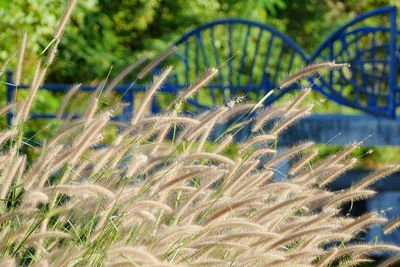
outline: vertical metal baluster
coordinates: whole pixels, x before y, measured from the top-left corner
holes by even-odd
[[[271,77],[264,77],[266,73],[267,74],[269,75],[270,74],[266,72],[266,69],[268,65],[272,48],[272,45],[274,41],[275,37],[275,35],[271,33],[267,48],[267,52],[265,56],[264,63],[262,68],[263,76],[263,86],[265,86],[268,88],[262,88],[266,91],[262,93],[266,93],[271,90],[272,90],[272,86],[274,86],[273,84],[271,87]],[[268,79],[267,81],[265,80]],[[265,84],[266,83],[268,84]]]
[[[11,71],[7,71],[6,75],[7,89],[7,104],[12,103],[14,103],[16,100],[15,88],[13,80],[13,72]],[[10,110],[7,114],[7,124],[10,125],[11,125],[14,114],[14,110]]]
[[[232,34],[232,24],[230,23],[226,26],[228,26],[228,40],[229,54],[228,58],[229,78],[229,90],[232,91],[234,90],[232,88],[233,84],[233,64],[232,59],[233,53]],[[224,99],[226,95],[224,89]]]
[[[389,16],[390,16],[390,38],[389,43],[390,65],[390,69],[388,77],[389,90],[388,99],[388,115],[392,117],[396,117],[395,100],[395,93],[397,81],[396,81],[398,73],[398,63],[396,59],[396,51],[397,23],[396,19],[397,15],[397,9],[391,9]]]
[[[243,73],[243,68],[245,64],[245,60],[247,55],[247,48],[249,37],[251,30],[251,25],[248,24],[247,27],[246,36],[245,34],[244,42],[242,50],[242,54],[241,56],[240,63],[238,71],[237,79],[237,83],[240,87],[241,83],[241,77]],[[248,79],[249,81],[249,78]]]
[[[260,45],[260,42],[263,32],[261,28],[259,28],[259,31],[256,42],[256,45],[253,58],[252,57],[252,61],[249,72],[249,83],[254,84],[255,82],[253,80],[253,72],[256,59],[257,57],[258,59],[258,53]],[[261,90],[259,90],[259,95],[261,92]]]

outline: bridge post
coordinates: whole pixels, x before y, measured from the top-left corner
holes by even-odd
[[[120,121],[125,122],[129,122],[133,114],[134,110],[133,106],[134,104],[134,97],[133,90],[134,89],[130,88],[122,95],[122,99],[123,103],[125,103],[129,104],[128,106],[124,107],[122,113],[120,117]]]
[[[7,104],[11,103],[15,103],[16,99],[15,88],[13,80],[13,72],[11,71],[7,71],[6,74],[7,93]],[[14,114],[13,114],[15,110],[13,109],[8,112],[7,113],[7,124],[10,125],[11,125]]]
[[[388,96],[390,117],[395,118],[396,116],[396,102],[395,95],[397,84],[397,70],[398,72],[397,65],[397,49],[396,45],[397,41],[397,10],[395,9],[389,13],[390,19],[390,36],[389,45],[390,63],[388,87],[389,87],[389,92]]]
[[[285,159],[283,162],[277,165],[275,170],[273,170],[274,172],[274,180],[277,181],[283,181],[287,179],[289,179],[289,171],[291,167],[293,162],[289,159]],[[278,154],[286,149],[287,149],[290,147],[282,145],[278,145],[277,148]]]

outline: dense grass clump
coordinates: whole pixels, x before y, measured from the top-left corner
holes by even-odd
[[[238,104],[233,101],[222,107],[191,117],[180,115],[174,107],[159,115],[145,115],[146,107],[171,70],[171,66],[154,79],[141,105],[129,123],[119,123],[120,131],[111,143],[99,149],[92,148],[101,143],[107,127],[116,123],[109,119],[120,106],[103,109],[98,108],[100,94],[96,91],[82,118],[75,120],[67,120],[57,134],[40,147],[36,160],[30,163],[20,149],[24,146],[22,127],[26,121],[37,90],[32,89],[29,96],[17,106],[17,112],[11,127],[0,133],[3,150],[1,157],[1,238],[2,263],[10,265],[22,264],[66,266],[108,265],[113,266],[165,266],[172,265],[207,266],[245,266],[250,265],[307,266],[311,265],[324,266],[340,263],[354,265],[364,262],[369,253],[380,250],[399,251],[399,247],[387,244],[368,244],[351,242],[354,236],[372,224],[385,223],[386,219],[374,212],[355,218],[340,216],[340,208],[344,203],[373,196],[375,192],[367,187],[379,179],[398,169],[398,166],[390,166],[374,173],[350,188],[339,192],[330,192],[325,186],[354,164],[357,160],[347,157],[359,144],[350,145],[344,150],[319,162],[313,161],[318,151],[310,149],[312,142],[303,142],[279,153],[274,149],[278,136],[291,123],[310,112],[311,106],[301,107],[301,100],[311,91],[307,88],[290,103],[263,108],[258,104]],[[240,144],[234,157],[226,152],[236,132],[247,123],[251,123],[252,131],[247,140]],[[283,181],[274,181],[274,176],[281,163],[289,158],[297,158],[296,162]],[[227,129],[213,146],[206,140],[220,123],[228,123]],[[39,80],[47,69],[38,66],[35,80]],[[10,105],[2,109],[3,114],[14,106]],[[390,231],[396,226],[396,222],[388,225]]]
[[[355,144],[317,163],[314,159],[318,153],[311,142],[301,142],[279,154],[275,149],[279,134],[297,119],[308,114],[312,106],[302,106],[301,101],[311,90],[305,89],[290,103],[264,108],[259,104],[240,104],[232,101],[221,107],[191,117],[180,115],[179,106],[217,73],[219,69],[212,69],[178,98],[164,113],[157,115],[146,115],[147,106],[172,69],[168,68],[155,78],[130,122],[118,123],[119,133],[108,145],[95,149],[103,140],[109,126],[117,123],[109,119],[122,107],[99,108],[100,100],[108,90],[101,87],[93,95],[82,117],[75,120],[65,120],[58,133],[42,144],[31,161],[24,152],[23,126],[29,118],[29,111],[48,68],[53,61],[62,32],[74,4],[73,0],[49,48],[49,57],[42,63],[38,63],[29,96],[16,105],[12,104],[0,109],[1,115],[14,108],[16,112],[12,125],[0,133],[0,143],[2,150],[0,157],[0,238],[0,265],[63,266],[325,266],[341,264],[350,266],[369,261],[368,254],[378,251],[400,251],[399,247],[388,244],[351,243],[355,236],[372,224],[385,223],[386,219],[373,212],[354,218],[340,215],[340,208],[344,203],[373,196],[375,192],[368,186],[399,168],[392,165],[372,174],[350,188],[339,192],[332,192],[326,189],[327,185],[357,161],[348,156],[359,144]],[[235,134],[247,124],[251,124],[252,132],[246,141],[240,144],[234,156],[227,152]],[[289,158],[297,160],[284,180],[275,182],[274,177],[281,163]],[[228,125],[212,146],[208,140],[222,122]],[[387,231],[392,231],[400,223],[396,220],[388,225]],[[73,91],[62,105],[59,117],[63,117],[62,112]],[[398,256],[386,262],[390,265],[398,260]]]

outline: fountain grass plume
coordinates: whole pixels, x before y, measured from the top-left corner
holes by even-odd
[[[243,104],[227,105],[196,117],[182,115],[170,109],[159,115],[146,114],[145,109],[157,94],[158,88],[171,72],[171,66],[158,76],[145,94],[145,98],[130,122],[118,124],[118,130],[110,142],[104,141],[110,127],[115,127],[111,117],[117,113],[117,107],[101,107],[101,90],[94,95],[84,116],[76,120],[66,120],[60,129],[29,157],[25,154],[24,123],[49,66],[38,65],[33,89],[27,99],[19,103],[14,124],[0,132],[1,153],[0,158],[0,208],[1,266],[59,266],[77,265],[84,266],[202,266],[206,265],[239,266],[250,263],[256,266],[280,265],[285,266],[328,266],[334,262],[363,263],[372,252],[381,250],[399,252],[399,247],[386,244],[353,244],[354,237],[372,224],[387,222],[375,212],[354,219],[340,215],[339,210],[344,203],[372,196],[376,193],[366,187],[399,168],[391,166],[373,174],[345,191],[331,192],[324,187],[354,162],[348,156],[359,144],[355,144],[324,160],[310,163],[317,155],[317,149],[303,156],[304,152],[312,146],[311,142],[299,143],[280,154],[276,152],[275,142],[279,142],[279,134],[301,117],[309,113],[312,106],[303,106],[302,102],[309,90],[304,91],[292,102],[265,108],[258,104]],[[236,130],[243,127],[243,121],[228,121],[233,116],[245,117],[250,114],[255,117],[245,122],[252,124],[252,132],[246,141],[232,154],[230,144],[234,139]],[[211,68],[204,77],[180,94],[179,101],[185,101],[217,74],[217,69]],[[296,161],[284,181],[278,182],[274,180],[279,164],[289,159]],[[72,1],[54,37],[55,42],[51,52],[55,50],[76,1]],[[223,134],[216,143],[208,138],[222,121],[233,132]],[[143,69],[138,78],[143,78],[153,65],[175,51],[174,46]],[[342,65],[330,62],[308,67],[307,72]],[[58,114],[58,119],[63,119],[66,105],[78,86],[65,99]],[[138,64],[133,64],[111,83],[112,87]],[[385,227],[385,233],[395,230],[400,222],[396,219]],[[306,70],[284,81],[283,86],[302,76]],[[13,104],[0,108],[1,115],[13,108]],[[382,266],[398,262],[400,258],[396,255]],[[271,130],[264,129],[264,124],[275,122]],[[172,129],[177,132],[170,139]]]

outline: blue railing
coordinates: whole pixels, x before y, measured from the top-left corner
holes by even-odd
[[[202,25],[186,34],[176,43],[178,47],[177,56],[182,62],[184,67],[180,73],[184,74],[181,80],[188,83],[203,70],[211,66],[218,66],[228,59],[219,76],[212,84],[222,90],[231,89],[229,93],[237,93],[236,87],[246,91],[252,87],[259,88],[258,92],[262,95],[269,91],[278,87],[279,83],[289,73],[297,72],[303,65],[331,61],[351,63],[350,69],[334,69],[316,79],[309,78],[309,84],[303,83],[303,86],[310,86],[337,103],[355,108],[374,115],[394,118],[396,114],[396,109],[399,105],[399,84],[397,78],[400,49],[400,35],[396,27],[396,19],[397,9],[393,7],[383,7],[360,15],[331,34],[311,55],[307,55],[295,41],[270,26],[261,23],[240,19],[223,19]],[[291,90],[302,86],[301,85],[275,90],[274,95],[266,101],[273,102]],[[381,19],[382,23],[387,20],[386,25],[375,24],[377,19]],[[350,84],[352,90],[347,90]],[[236,50],[240,52],[235,56]]]

